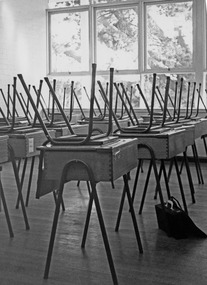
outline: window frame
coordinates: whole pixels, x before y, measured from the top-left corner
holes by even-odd
[[[51,63],[50,38],[50,13],[61,13],[66,12],[87,10],[89,17],[89,43],[91,48],[89,48],[89,71],[85,72],[81,71],[77,72],[71,72],[69,76],[86,75],[90,75],[91,71],[91,66],[93,62],[96,62],[96,41],[95,39],[96,35],[95,16],[97,10],[107,8],[105,9],[120,7],[131,7],[138,6],[138,65],[137,69],[127,70],[115,70],[116,75],[132,74],[136,74],[140,76],[140,78],[146,74],[155,72],[158,74],[177,74],[195,73],[195,82],[207,83],[205,81],[205,74],[207,70],[206,42],[207,34],[206,13],[207,13],[205,0],[173,0],[173,3],[188,2],[193,2],[193,63],[191,68],[171,68],[170,70],[162,69],[146,69],[146,62],[146,6],[150,4],[160,4],[169,3],[169,0],[133,0],[120,2],[104,3],[99,3],[93,4],[91,0],[90,0],[90,4],[70,7],[47,9],[47,26],[48,24],[47,35],[48,45],[47,52],[48,52],[47,56],[48,76],[68,76],[68,72],[55,73],[51,72]],[[97,75],[104,75],[108,74],[108,70],[97,70]]]
[[[93,48],[94,54],[94,61],[97,62],[97,52],[96,37],[97,33],[96,26],[96,14],[98,10],[121,8],[121,9],[132,8],[137,7],[138,11],[138,23],[137,21],[138,29],[138,48],[137,52],[138,60],[137,68],[135,69],[115,69],[115,73],[120,74],[138,74],[140,73],[139,62],[139,47],[140,37],[139,33],[140,29],[139,24],[139,11],[140,7],[139,3],[134,3],[136,2],[130,3],[122,2],[120,6],[120,4],[118,5],[113,3],[107,4],[101,4],[103,5],[98,4],[94,5],[93,14],[93,28],[94,50]],[[108,72],[108,70],[99,70],[98,68],[97,73],[98,74],[107,74]]]
[[[145,73],[150,73],[157,72],[159,69],[159,73],[185,73],[185,72],[189,73],[194,72],[195,58],[195,48],[196,48],[194,44],[195,42],[195,38],[194,21],[195,23],[194,16],[194,0],[174,0],[170,1],[170,5],[172,3],[192,2],[193,7],[192,14],[192,25],[193,35],[192,40],[193,48],[192,65],[191,67],[173,68],[166,69],[164,68],[147,68],[147,6],[151,5],[162,4],[168,4],[169,2],[169,1],[166,1],[162,0],[160,1],[144,1],[144,8],[143,6],[144,12],[143,11],[144,21],[144,36],[143,40],[144,44],[144,70]]]
[[[53,76],[58,76],[75,75],[73,76],[82,75],[86,75],[90,74],[91,70],[91,61],[92,55],[91,57],[92,50],[90,49],[91,43],[91,31],[90,14],[91,12],[88,5],[87,6],[83,5],[85,6],[81,6],[81,9],[77,6],[69,8],[64,8],[66,7],[55,9],[57,8],[51,9],[47,9],[47,24],[48,22],[47,29],[47,49],[48,53],[47,58],[48,58],[48,62],[47,66],[48,66],[47,70],[48,75]],[[87,71],[82,71],[54,72],[51,71],[52,61],[51,56],[52,58],[51,51],[51,16],[55,14],[71,13],[74,12],[74,13],[79,12],[83,12],[87,10],[89,18],[88,25],[88,26],[89,52],[89,67],[88,65],[89,70]]]

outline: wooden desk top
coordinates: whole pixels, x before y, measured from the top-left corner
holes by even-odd
[[[183,152],[184,152],[186,145],[186,129],[182,129],[174,130],[173,129],[168,131],[157,134],[149,133],[138,133],[132,134],[134,133],[126,134],[128,133],[119,134],[117,135],[121,138],[128,137],[133,138],[133,137],[138,139],[138,143],[145,144],[149,146],[153,149],[155,156],[158,159],[168,159],[173,157]],[[148,151],[144,149],[140,149],[138,153],[138,158],[145,159],[149,159],[150,157],[149,153]]]
[[[198,120],[192,120],[189,122],[185,124],[184,123],[184,127],[186,125],[193,125],[195,128],[195,139],[199,138],[203,135],[207,134],[207,118],[202,118]]]
[[[39,150],[38,152],[37,147],[41,146],[47,139],[43,131],[42,130],[38,130],[38,131],[23,133],[25,132],[19,133],[12,133],[8,135],[9,137],[9,143],[13,149],[14,150],[14,154],[16,158],[24,158],[39,155]],[[55,131],[53,130],[49,130],[50,134],[53,138],[55,135]]]
[[[80,160],[84,162],[89,165],[93,172],[95,181],[97,182],[102,181],[113,181],[127,173],[131,170],[137,166],[137,158],[138,154],[137,145],[137,139],[117,139],[111,143],[105,144],[101,146],[86,146],[88,145],[80,146],[50,146],[52,147],[45,146],[39,147],[38,150],[40,150],[44,160],[43,164],[42,169],[39,170],[43,172],[43,178],[47,180],[53,180],[59,181],[61,176],[62,170],[66,163],[72,160]],[[88,180],[88,177],[84,171],[80,169],[73,169],[68,176],[68,180]]]

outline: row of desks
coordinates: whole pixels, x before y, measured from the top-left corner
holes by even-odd
[[[157,159],[169,159],[183,152],[189,146],[194,144],[195,140],[205,134],[207,129],[207,119],[200,119],[200,120],[188,122],[181,127],[174,129],[173,128],[169,131],[158,134],[145,133],[133,134],[129,134],[123,133],[118,136],[124,139],[127,138],[137,138],[139,143],[146,144],[152,148]],[[7,143],[10,144],[14,151],[15,158],[22,159],[39,156],[39,151],[38,147],[44,143],[46,139],[44,132],[41,130],[32,132],[13,133],[0,136],[1,151],[0,156],[0,163],[8,162],[8,152]],[[50,130],[50,135],[53,137],[57,137],[63,135],[68,135],[70,131],[65,127]],[[74,124],[73,128],[76,134],[87,133],[88,125],[86,124]],[[94,128],[100,129],[104,133],[107,129],[107,122],[105,121],[94,123]],[[140,149],[137,155],[138,158],[145,159],[149,159],[149,152],[144,149]],[[126,119],[122,121],[122,127],[126,127],[128,123]],[[71,157],[65,155],[66,161]],[[58,169],[57,173],[59,176],[61,172]],[[114,123],[112,128],[116,128]],[[52,149],[55,149],[50,147],[50,154]],[[56,153],[58,150],[60,148],[56,148]],[[64,153],[62,149],[60,153]],[[45,153],[48,148],[45,148]],[[74,152],[76,156],[78,154]],[[84,149],[81,153],[85,151]]]
[[[145,133],[133,134],[129,134],[123,133],[118,136],[123,139],[130,138],[136,138],[140,144],[146,144],[153,149],[156,159],[169,159],[185,151],[186,147],[194,144],[195,140],[205,134],[207,129],[207,119],[200,119],[200,120],[184,123],[182,127],[158,134]],[[9,143],[14,150],[15,158],[21,159],[39,156],[39,151],[43,148],[39,148],[46,140],[45,133],[41,130],[37,131],[24,133],[13,133],[0,136],[0,142],[1,146],[0,153],[0,163],[8,162],[8,152],[7,143]],[[87,133],[88,124],[77,124],[72,126],[76,134]],[[56,137],[62,135],[67,135],[69,131],[65,127],[54,130],[50,130],[51,137]],[[71,159],[74,159],[77,154],[79,158],[84,152],[87,153],[86,147],[78,147],[78,154],[72,147],[72,151],[67,151],[73,153]],[[140,149],[136,157],[143,159],[149,159],[149,152],[144,149]],[[104,132],[106,131],[107,122],[96,122],[93,128],[97,128]],[[64,161],[60,156],[65,152],[61,149],[59,159],[57,156],[56,161],[60,161],[60,166],[70,159],[70,154],[66,155]],[[44,147],[44,153],[48,156],[47,151],[52,154],[53,149],[57,154],[60,149],[59,147],[54,147],[50,148]],[[125,118],[122,123],[123,128],[127,126],[128,122]],[[53,176],[55,179],[60,176],[61,171],[59,168],[56,172],[52,170],[57,173],[57,177]],[[48,166],[53,164],[52,161],[48,160]],[[100,156],[95,160],[99,161],[102,156]],[[114,146],[115,150],[119,146]],[[93,153],[96,151],[90,149]],[[128,153],[130,159],[132,158]],[[115,179],[113,178],[109,180]]]
[[[207,127],[207,119],[201,119],[197,121],[192,121],[188,123],[183,124],[182,126],[172,130],[158,134],[147,133],[131,134],[121,134],[121,137],[125,138],[134,137],[138,137],[140,143],[145,143],[152,147],[154,151],[157,158],[169,158],[173,156],[183,152],[183,148],[193,144],[197,138],[199,138],[206,133]],[[14,133],[8,134],[8,140],[9,144],[13,147],[15,154],[16,158],[23,158],[28,157],[35,156],[39,154],[39,150],[36,149],[43,144],[46,139],[44,132],[41,130],[38,131],[25,133]],[[57,137],[70,134],[67,127],[63,127],[50,130],[51,137]],[[88,130],[88,124],[75,124],[71,126],[76,134],[86,134]],[[94,122],[94,129],[99,129],[103,132],[107,132],[107,122],[101,121],[103,122]],[[0,160],[6,161],[6,152],[1,153]],[[128,122],[127,118],[121,122],[123,127],[127,127]],[[0,138],[1,140],[5,140],[6,136],[2,135]],[[140,158],[144,158],[144,154],[140,153]],[[113,125],[113,130],[116,130],[115,122]],[[159,146],[162,145],[162,148]]]
[[[169,159],[183,152],[186,147],[194,143],[195,139],[202,136],[207,128],[207,119],[203,119],[181,126],[183,127],[178,129],[172,129],[169,131],[158,134],[125,134],[119,135],[116,140],[108,138],[108,142],[98,146],[91,145],[77,146],[52,146],[50,145],[42,146],[45,140],[45,135],[41,130],[33,133],[19,134],[12,134],[0,137],[0,142],[6,147],[8,142],[12,147],[16,158],[22,158],[40,156],[40,160],[36,196],[38,198],[48,193],[53,191],[59,187],[63,171],[66,171],[66,175],[64,178],[64,183],[73,180],[80,180],[89,181],[90,178],[86,169],[82,167],[82,163],[90,169],[93,177],[92,185],[96,185],[100,181],[113,181],[122,176],[124,177],[124,191],[128,194],[129,203],[131,203],[131,199],[126,178],[126,174],[136,167],[138,158],[145,159],[149,159],[149,153],[142,149],[138,150],[137,146],[140,144],[148,145],[153,149],[156,159]],[[106,237],[105,238],[105,245],[110,267],[111,272],[114,284],[118,284],[111,254],[107,252],[110,248]],[[50,251],[45,271],[45,278],[47,278],[49,273],[49,268],[52,252],[50,247]],[[135,219],[134,212],[132,211],[132,217],[136,234],[137,237],[137,225]],[[70,171],[65,170],[65,165],[72,161],[73,165]],[[53,181],[55,186],[45,190],[43,186],[47,185],[47,180],[49,187]],[[6,155],[7,151],[5,148],[6,152],[2,155],[2,163],[7,161]],[[102,220],[102,235],[106,235],[105,228]],[[137,238],[140,251],[142,253],[142,247],[138,236]],[[88,126],[80,125],[81,132]],[[59,197],[59,204],[62,200],[62,197]],[[132,204],[130,204],[131,210],[132,210]],[[57,219],[58,213],[55,214]],[[92,195],[93,199],[96,197]]]
[[[109,142],[105,144],[97,146],[88,145],[80,146],[42,146],[37,149],[40,151],[40,161],[36,197],[38,198],[52,191],[58,187],[59,191],[58,200],[56,207],[45,269],[44,277],[48,278],[58,218],[60,205],[62,201],[62,196],[64,184],[72,180],[87,181],[91,182],[92,188],[96,189],[96,184],[101,181],[113,181],[122,176],[124,177],[124,187],[116,227],[118,231],[125,194],[127,193],[133,220],[140,252],[142,252],[141,240],[139,240],[139,234],[135,216],[133,216],[134,212],[132,201],[126,178],[126,174],[136,167],[138,159],[147,159],[151,158],[147,149],[143,148],[138,148],[138,145],[148,145],[153,151],[156,159],[170,159],[185,151],[186,147],[194,143],[195,139],[202,135],[207,126],[207,120],[199,120],[191,125],[177,129],[173,129],[159,134],[118,134],[116,140],[111,142],[109,137]],[[114,285],[118,283],[116,273],[108,241],[104,240],[105,246]],[[87,223],[84,230],[87,234],[87,229],[90,217],[91,205],[94,198],[98,199],[97,193],[92,191],[89,200],[89,209],[86,218]],[[162,205],[165,205],[160,187],[158,188]],[[87,168],[92,172],[92,179],[87,170]],[[44,186],[50,184],[50,189]],[[105,229],[103,235],[107,238]],[[101,226],[105,227],[104,222]],[[102,210],[97,208],[98,212]],[[85,244],[85,236],[83,239]]]

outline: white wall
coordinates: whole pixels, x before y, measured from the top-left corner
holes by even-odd
[[[7,84],[12,84],[14,75],[16,77],[18,73],[22,73],[27,83],[36,85],[39,83],[39,79],[46,75],[46,16],[47,0],[0,0],[0,87],[6,92],[7,88]],[[18,86],[20,86],[20,82],[18,80]]]

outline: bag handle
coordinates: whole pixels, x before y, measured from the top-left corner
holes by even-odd
[[[183,210],[178,200],[173,196],[171,196],[170,199],[170,201],[176,205],[179,209]]]
[[[167,202],[167,206],[172,210],[173,210],[173,201],[172,200],[168,200]]]

